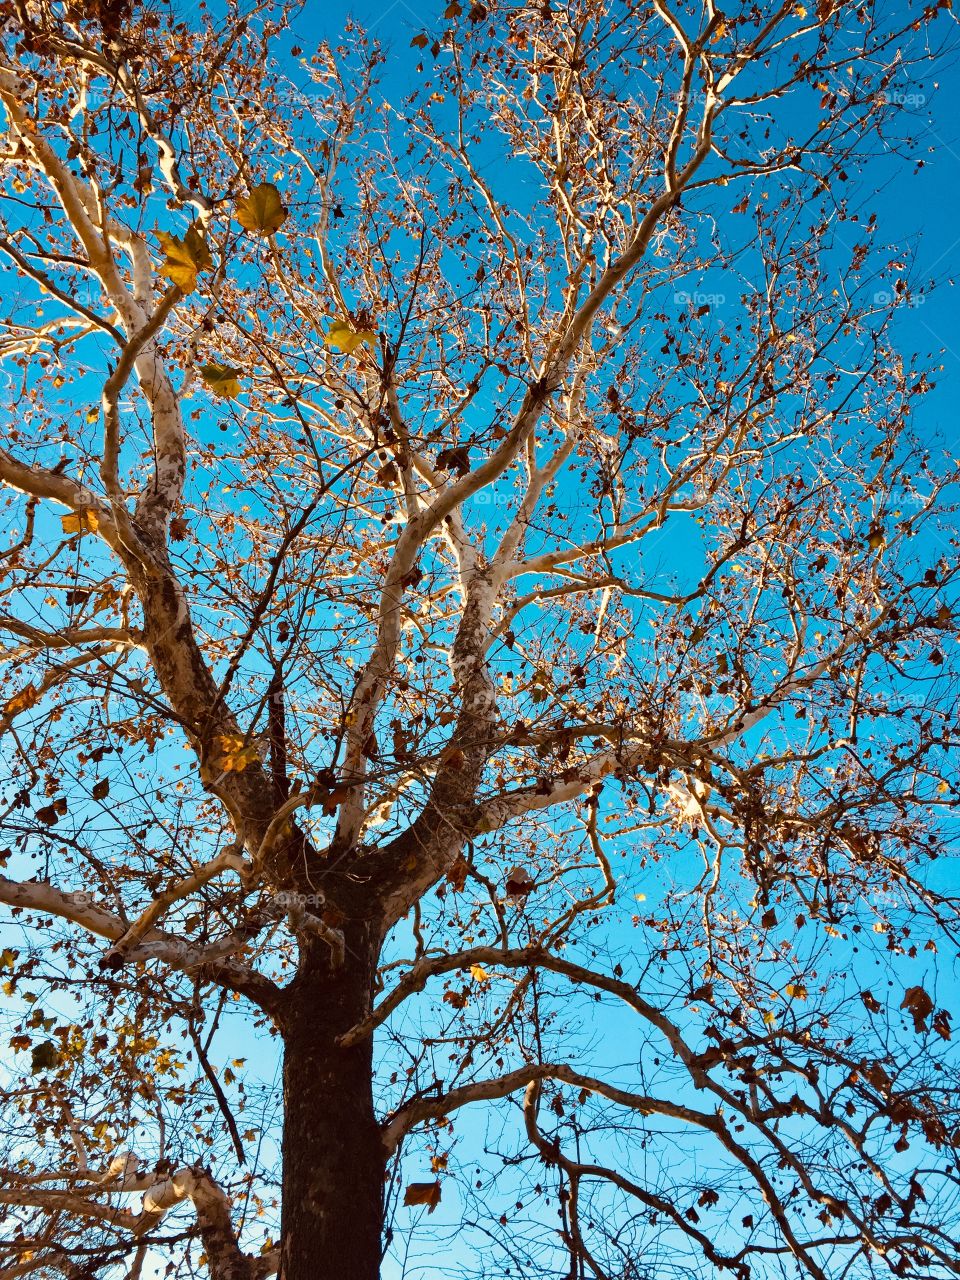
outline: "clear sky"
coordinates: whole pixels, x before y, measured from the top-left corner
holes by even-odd
[[[923,437],[937,435],[953,447],[956,441],[955,408],[960,390],[960,342],[956,322],[957,293],[952,278],[960,269],[960,227],[956,215],[960,193],[960,125],[955,108],[960,88],[960,71],[955,64],[944,65],[938,83],[903,80],[897,101],[915,130],[914,160],[924,162],[916,172],[908,159],[878,160],[869,180],[879,184],[875,205],[880,224],[879,238],[890,246],[891,258],[916,256],[916,276],[925,282],[924,292],[897,313],[894,334],[904,352],[932,353],[931,365],[943,363],[935,392],[923,400],[923,419],[914,425]],[[410,44],[412,37],[435,26],[444,6],[443,0],[430,0],[427,9],[419,9],[405,0],[358,0],[349,10],[321,1],[309,0],[295,26],[296,41],[308,53],[318,39],[337,40],[348,12],[385,45],[389,53],[380,91],[397,101],[417,82],[420,53]],[[237,1021],[218,1042],[215,1061],[221,1065],[232,1055],[247,1057],[253,1073],[268,1080],[274,1077],[277,1041],[252,1042],[248,1028]],[[636,1031],[628,1021],[610,1020],[610,1011],[605,1009],[606,1053],[612,1066],[628,1063],[644,1052]],[[400,1261],[392,1260],[384,1274],[388,1280],[404,1275],[407,1280],[441,1270],[443,1258],[424,1254],[405,1268]],[[452,1250],[461,1214],[453,1184],[430,1225],[448,1233]],[[482,1147],[491,1137],[482,1107],[473,1119],[457,1126],[464,1149],[476,1140],[478,1163],[483,1163]],[[290,78],[309,92],[309,80],[294,58],[287,59]],[[401,1230],[425,1210],[400,1209],[397,1226]],[[294,40],[284,38],[279,49],[287,52]],[[414,1178],[425,1171],[412,1168]]]

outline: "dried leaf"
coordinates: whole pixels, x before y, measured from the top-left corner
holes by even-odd
[[[900,1008],[909,1011],[913,1019],[916,1032],[920,1033],[925,1029],[926,1023],[934,1008],[933,1000],[922,986],[916,985],[906,990]]]
[[[508,897],[525,898],[531,891],[533,887],[533,880],[528,871],[519,865],[512,868],[507,874],[505,888],[505,892]]]
[[[40,690],[32,683],[27,685],[8,699],[4,706],[3,712],[4,716],[11,717],[31,708],[40,700]]]
[[[441,1200],[441,1184],[439,1179],[432,1182],[424,1183],[411,1183],[406,1188],[403,1202],[405,1206],[415,1206],[424,1205],[428,1206],[428,1212],[432,1213]]]
[[[196,288],[198,273],[212,267],[212,259],[204,238],[195,226],[191,224],[182,240],[166,232],[158,231],[157,235],[166,256],[160,272],[187,295]]]
[[[31,1072],[35,1074],[41,1071],[54,1069],[59,1064],[60,1055],[56,1045],[53,1041],[47,1040],[34,1047],[31,1057]]]
[[[275,234],[288,216],[288,212],[282,202],[278,189],[271,183],[262,183],[252,190],[248,195],[237,202],[235,216],[240,225],[252,233],[262,236],[269,236]]]
[[[63,531],[68,534],[88,532],[96,532],[99,526],[97,514],[89,508],[83,508],[77,512],[62,516],[61,521]]]
[[[468,864],[461,853],[447,871],[446,878],[455,892],[461,892],[465,885],[468,873]]]

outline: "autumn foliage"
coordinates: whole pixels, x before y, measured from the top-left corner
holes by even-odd
[[[737,8],[622,0],[447,5],[387,48],[348,22],[340,45],[307,47],[295,8],[173,10],[167,3],[1,0],[0,252],[4,258],[0,748],[4,754],[0,1267],[4,1275],[314,1280],[464,1273],[629,1280],[676,1275],[945,1277],[957,1274],[956,895],[947,857],[956,820],[957,556],[951,517],[958,465],[922,425],[936,360],[897,350],[892,328],[919,288],[908,254],[887,247],[873,191],[888,174],[909,178],[908,129],[892,86],[935,67],[950,5],[825,2]]]

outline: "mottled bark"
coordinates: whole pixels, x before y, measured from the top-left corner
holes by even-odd
[[[253,1280],[258,1275],[257,1260],[244,1253],[239,1247],[230,1214],[229,1203],[225,1196],[212,1183],[201,1183],[193,1193],[193,1197],[201,1239],[206,1253],[211,1280]]]

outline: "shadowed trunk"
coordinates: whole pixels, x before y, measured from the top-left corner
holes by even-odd
[[[344,964],[332,969],[330,950],[319,937],[309,941],[284,1019],[284,1160],[282,1214],[282,1279],[294,1280],[377,1280],[380,1270],[385,1154],[374,1112],[372,1094],[372,1037],[349,1049],[339,1049],[334,1041],[370,1010],[377,951],[374,928],[364,923],[345,928],[346,955]]]

